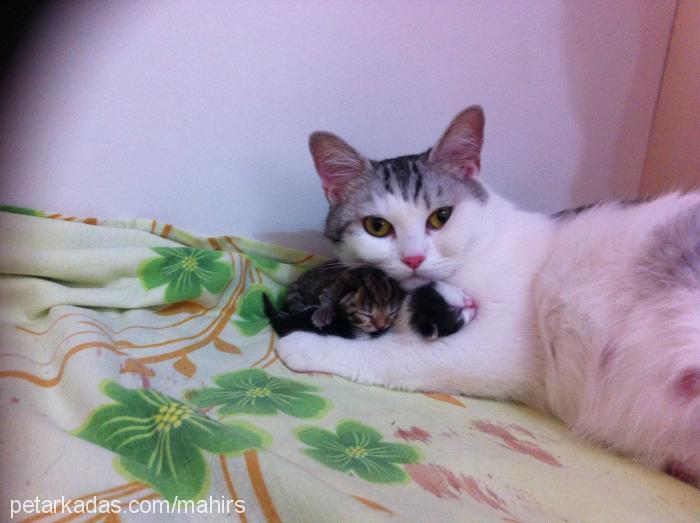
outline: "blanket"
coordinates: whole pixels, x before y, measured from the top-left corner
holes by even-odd
[[[0,519],[35,521],[236,521],[246,522],[385,521],[583,521],[700,522],[700,492],[687,485],[572,437],[561,422],[520,405],[448,395],[400,392],[360,385],[329,375],[292,373],[274,355],[275,337],[262,310],[262,293],[280,303],[287,285],[308,268],[322,261],[318,256],[233,236],[199,237],[160,221],[81,218],[7,206],[0,214],[0,396],[3,414],[0,437]]]

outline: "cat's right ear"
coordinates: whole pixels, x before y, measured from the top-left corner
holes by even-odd
[[[339,137],[331,133],[318,131],[311,134],[309,140],[309,146],[318,175],[321,179],[324,192],[331,205],[335,205],[341,202],[348,184],[367,170],[370,162]]]

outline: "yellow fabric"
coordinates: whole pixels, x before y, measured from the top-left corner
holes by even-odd
[[[126,505],[130,500],[154,501],[167,495],[162,483],[144,480],[163,470],[142,469],[124,459],[124,450],[134,443],[118,439],[123,435],[149,433],[118,419],[115,398],[137,390],[182,406],[171,418],[160,416],[152,431],[155,437],[169,430],[173,438],[188,419],[212,420],[212,430],[183,440],[204,458],[205,479],[177,478],[185,486],[196,483],[197,499],[245,500],[245,513],[223,513],[215,507],[206,514],[111,514],[109,521],[239,520],[244,521],[610,521],[621,522],[700,521],[700,491],[573,438],[560,422],[519,405],[438,394],[403,393],[354,384],[337,377],[293,374],[278,361],[273,351],[274,335],[254,311],[260,291],[278,297],[284,286],[321,259],[308,254],[234,237],[201,238],[158,221],[81,219],[35,212],[31,215],[0,213],[0,401],[4,412],[0,450],[2,477],[1,519],[7,520],[17,500],[108,500]],[[263,403],[235,403],[242,411],[227,413],[221,405],[203,407],[209,399],[201,390],[224,392],[213,378],[253,368],[261,373],[235,375],[270,381],[248,392],[265,398],[291,379],[294,406],[279,395],[279,411],[267,413]],[[255,446],[239,451],[233,435],[228,448],[216,452],[217,440],[204,437],[233,427],[254,436]],[[220,279],[203,280],[199,294],[179,303],[166,300],[198,291],[185,269],[198,260],[206,279],[213,270]],[[184,256],[177,286],[167,265],[175,254]],[[342,442],[343,422],[358,434],[355,447]],[[109,413],[115,436],[97,432]],[[188,455],[174,455],[173,466],[189,467]],[[378,449],[361,470],[361,458],[373,444]],[[47,516],[41,521],[58,521],[66,512]],[[15,518],[37,516],[36,512],[22,511]],[[310,442],[320,441],[316,455]],[[343,463],[329,466],[340,455]],[[87,522],[95,513],[77,519]]]

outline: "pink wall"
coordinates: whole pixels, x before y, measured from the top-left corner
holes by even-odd
[[[11,112],[2,123],[1,170],[12,175],[1,196],[4,201],[82,215],[158,217],[198,232],[242,234],[304,247],[316,245],[306,232],[320,229],[326,206],[307,153],[306,136],[314,129],[334,130],[371,157],[417,152],[428,147],[458,110],[475,102],[486,108],[487,128],[483,175],[497,188],[526,207],[548,211],[601,198],[634,194],[638,185],[675,4],[674,0],[506,1],[341,1],[257,2],[115,1],[57,3],[17,70],[12,91],[4,99]]]

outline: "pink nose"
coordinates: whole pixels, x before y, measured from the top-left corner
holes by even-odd
[[[402,261],[403,263],[412,269],[415,269],[419,267],[423,261],[424,261],[425,257],[421,255],[415,256],[408,256],[403,258]]]

